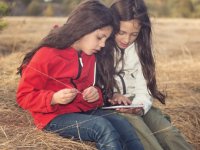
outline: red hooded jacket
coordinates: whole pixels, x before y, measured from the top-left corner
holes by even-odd
[[[68,48],[63,50],[59,50],[54,48],[43,47],[37,51],[27,66],[25,65],[22,73],[22,77],[20,80],[17,92],[17,102],[22,108],[30,111],[34,119],[35,125],[39,128],[43,128],[54,118],[59,115],[67,113],[79,112],[83,112],[94,109],[98,107],[102,106],[103,102],[101,90],[97,87],[100,97],[98,100],[92,103],[89,103],[83,99],[82,94],[78,94],[72,102],[68,104],[62,105],[61,104],[51,105],[51,102],[53,94],[58,91],[65,88],[75,87],[81,92],[85,89],[89,87],[94,85],[95,81],[95,71],[96,73],[95,56],[93,55],[86,55],[84,52],[80,53],[72,48]]]

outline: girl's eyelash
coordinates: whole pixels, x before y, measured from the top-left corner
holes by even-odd
[[[134,33],[132,34],[130,35],[132,36],[138,36],[138,33]],[[122,35],[126,34],[124,32],[119,32],[118,34]]]
[[[123,35],[125,33],[123,32],[119,32],[120,35]]]
[[[134,34],[131,35],[133,36],[138,36],[138,34],[136,33]]]
[[[101,37],[97,37],[98,40],[101,40],[103,38]]]

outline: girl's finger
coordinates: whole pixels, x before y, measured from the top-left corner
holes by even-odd
[[[89,102],[90,101],[94,101],[98,99],[99,98],[99,94],[98,93],[94,93],[94,95],[87,96],[87,101]]]
[[[88,99],[92,99],[97,96],[98,96],[99,93],[98,92],[96,88],[90,88],[87,92],[87,93],[83,95],[85,99],[90,100]]]
[[[117,103],[113,100],[109,99],[108,101],[113,105],[115,105]]]
[[[85,96],[88,98],[86,99],[89,99],[97,95],[97,92],[93,91],[88,92]]]
[[[98,97],[95,98],[87,101],[88,102],[94,102],[98,100],[100,98]]]
[[[87,95],[89,91],[88,87],[87,89],[85,89],[82,93],[83,96]]]

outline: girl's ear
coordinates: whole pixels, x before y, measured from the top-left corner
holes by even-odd
[[[79,48],[80,46],[80,39],[76,41],[70,46],[76,49],[77,50],[81,49]]]

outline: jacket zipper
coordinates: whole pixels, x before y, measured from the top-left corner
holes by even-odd
[[[78,54],[78,73],[75,79],[71,78],[71,80],[70,80],[74,87],[77,88],[77,87],[73,80],[76,80],[80,77],[83,65],[82,59],[81,56],[81,51],[79,51]]]
[[[119,76],[122,83],[123,93],[123,95],[126,94],[126,86],[125,82],[123,78],[119,73],[118,76]]]
[[[78,60],[79,64],[77,77],[74,79],[76,80],[80,77],[82,68],[83,66],[83,64],[81,56],[81,51],[79,51],[78,54]]]

